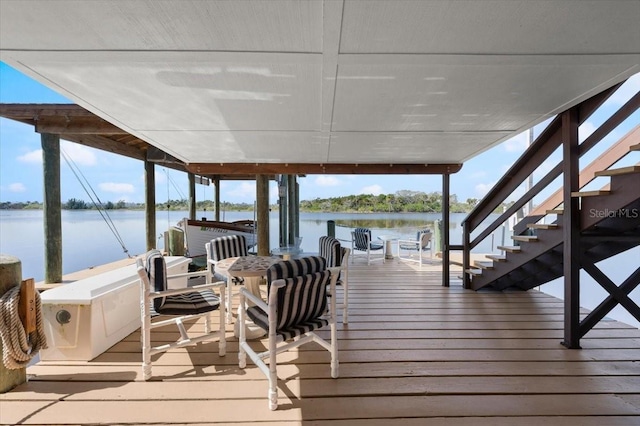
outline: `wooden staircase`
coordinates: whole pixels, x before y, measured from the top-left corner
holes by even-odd
[[[555,279],[563,275],[563,247],[562,210],[547,210],[544,216],[525,217],[516,228],[516,234],[512,237],[515,245],[498,247],[503,253],[499,255],[489,255],[486,260],[478,261],[464,272],[470,275],[472,289],[476,290],[487,287],[498,289],[515,288],[527,290]],[[599,261],[613,256],[640,244],[640,165],[597,172],[597,176],[608,176],[611,180],[608,190],[577,192],[571,195],[580,198],[581,248],[593,258]],[[640,150],[640,144],[629,147],[632,151]]]

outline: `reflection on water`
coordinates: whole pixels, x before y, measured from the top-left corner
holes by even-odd
[[[351,228],[365,228],[390,229],[404,233],[414,230],[427,228],[434,229],[435,227],[435,221],[429,221],[408,219],[404,219],[352,219],[335,221],[336,226]]]

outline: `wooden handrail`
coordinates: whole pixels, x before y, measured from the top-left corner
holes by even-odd
[[[580,188],[582,188],[591,182],[596,178],[595,172],[607,169],[630,152],[630,148],[635,144],[640,143],[640,125],[639,125],[618,141],[582,170],[580,174],[579,181]],[[553,209],[562,203],[562,189],[560,188],[547,199],[536,207],[530,214],[533,215],[544,215],[547,210]]]
[[[475,238],[471,240],[471,233],[476,230],[485,219],[510,195],[562,144],[562,116],[558,114],[522,155],[462,222],[463,232],[463,267],[466,271],[469,267],[470,251],[495,230],[504,223],[507,218],[516,212],[561,174],[563,165],[562,161],[557,165],[541,180],[497,219],[490,224]],[[597,144],[619,124],[627,118],[640,107],[640,93],[637,93],[580,145],[578,156],[582,156]],[[622,84],[618,84],[573,107],[576,112],[577,124],[583,124]],[[469,276],[464,274],[464,288],[470,288]]]

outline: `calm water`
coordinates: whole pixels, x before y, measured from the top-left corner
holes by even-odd
[[[62,214],[63,274],[122,259],[128,256],[98,211],[72,211],[64,210]],[[428,226],[433,228],[433,221],[441,218],[440,214],[392,214],[300,213],[300,234],[303,238],[301,246],[304,251],[317,253],[317,243],[320,236],[327,235],[327,220],[336,221],[336,238],[350,241],[351,228],[362,226],[371,228],[374,237],[388,233],[414,237],[416,230]],[[14,211],[0,210],[0,253],[16,256],[22,261],[23,278],[32,277],[38,282],[44,279],[44,240],[42,211]],[[135,256],[145,252],[145,228],[143,211],[111,210],[109,215],[129,254]],[[627,252],[597,264],[613,282],[619,285],[640,263],[640,246]],[[582,281],[581,306],[592,309],[600,303],[608,294],[583,271]],[[164,248],[164,243],[161,234],[189,214],[183,211],[157,212],[158,248]],[[497,252],[495,246],[510,242],[509,237],[499,230],[474,251],[481,253]],[[461,244],[461,222],[466,214],[452,214],[450,232],[451,244]],[[270,247],[278,247],[278,212],[271,212],[270,217]],[[609,316],[640,328],[640,323],[624,309],[618,307]],[[541,289],[562,299],[562,278],[544,285]],[[228,221],[253,219],[253,212],[225,212],[223,219]],[[640,287],[630,294],[635,303],[640,303]],[[197,217],[213,217],[211,212],[198,212]]]

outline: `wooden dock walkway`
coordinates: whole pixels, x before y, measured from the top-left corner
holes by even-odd
[[[569,350],[560,345],[563,334],[563,302],[540,292],[500,292],[463,290],[459,283],[443,289],[439,263],[423,267],[395,260],[368,266],[357,259],[350,272],[350,324],[339,324],[340,353],[340,379],[331,379],[327,352],[311,344],[279,356],[279,378],[280,408],[273,412],[267,410],[267,380],[251,362],[244,371],[237,368],[237,340],[230,329],[226,357],[217,357],[217,342],[171,351],[154,357],[152,382],[141,381],[139,332],[135,332],[90,362],[41,362],[28,368],[29,382],[0,397],[0,424],[76,425],[83,424],[136,425],[144,424],[181,425],[233,424],[290,425],[568,425],[640,425],[640,330],[613,320],[603,321],[583,338],[581,350]],[[159,330],[153,333],[154,340],[175,340],[177,333]]]

